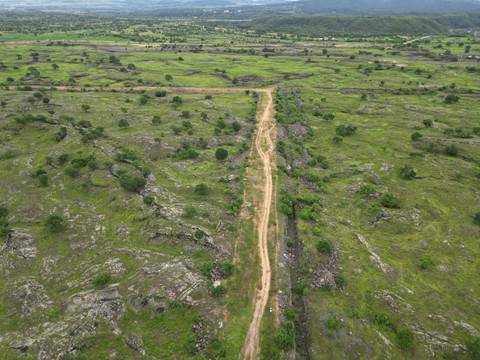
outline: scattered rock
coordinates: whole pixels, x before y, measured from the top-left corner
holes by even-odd
[[[3,268],[9,266],[8,258],[10,255],[12,261],[18,260],[22,260],[31,259],[36,257],[38,253],[38,249],[35,245],[35,238],[33,234],[26,230],[22,229],[12,229],[8,235],[5,241],[0,249],[0,268]]]
[[[127,336],[126,341],[127,346],[133,350],[140,352],[141,356],[146,356],[146,353],[144,349],[143,350],[144,345],[143,341],[140,335],[135,335]]]

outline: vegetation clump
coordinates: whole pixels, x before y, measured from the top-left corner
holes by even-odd
[[[63,217],[57,214],[51,214],[49,215],[48,215],[45,221],[45,228],[49,231],[53,233],[61,232],[64,228],[64,221]]]
[[[147,181],[144,177],[138,176],[133,176],[128,174],[124,174],[119,177],[120,184],[125,190],[133,192],[137,192],[144,188],[147,182]]]
[[[400,203],[401,205],[400,199],[399,199],[392,193],[388,193],[388,192],[384,194],[381,199],[381,205],[387,208],[397,209],[400,208]]]

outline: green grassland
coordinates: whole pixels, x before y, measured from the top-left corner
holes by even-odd
[[[250,317],[249,301],[254,286],[241,281],[254,278],[256,260],[222,283],[228,290],[227,298],[213,293],[210,260],[217,270],[223,260],[232,260],[235,238],[245,239],[239,250],[245,257],[255,241],[250,217],[239,224],[237,214],[245,186],[244,176],[254,128],[255,98],[240,92],[274,86],[284,105],[277,106],[278,140],[285,142],[285,150],[277,153],[279,191],[284,187],[294,200],[292,216],[280,215],[280,258],[268,308],[274,305],[272,299],[281,294],[280,322],[287,320],[284,309],[292,306],[307,323],[295,322],[308,336],[297,336],[297,358],[419,359],[432,358],[462,359],[470,356],[466,344],[479,336],[479,228],[472,217],[480,210],[478,172],[480,168],[478,85],[478,64],[479,46],[473,37],[434,36],[403,46],[408,37],[320,40],[267,33],[255,38],[253,32],[220,28],[182,30],[170,24],[156,27],[151,40],[171,42],[167,46],[139,47],[132,43],[77,43],[73,40],[135,40],[131,37],[78,36],[81,31],[34,36],[4,31],[0,40],[56,40],[37,44],[0,45],[0,97],[0,204],[8,208],[8,225],[18,237],[4,237],[0,266],[0,353],[5,359],[22,353],[22,340],[37,339],[24,351],[36,357],[42,349],[59,355],[72,348],[89,358],[196,358],[237,358]],[[275,314],[267,310],[261,333],[262,358],[293,358],[295,350],[282,351],[275,337]],[[416,342],[409,350],[399,346],[396,335],[403,326],[412,329]],[[124,175],[145,179],[145,186],[132,192],[122,188],[120,181]],[[222,88],[240,93],[210,95],[185,93],[185,88]],[[63,231],[53,232],[45,227],[46,217],[54,213],[63,216]],[[400,199],[400,208],[385,208],[379,203],[387,191]],[[329,270],[337,280],[329,286],[317,286],[319,273]],[[318,253],[317,239],[331,240],[334,250],[327,254]],[[336,130],[340,124],[356,126],[355,134],[338,136]],[[109,284],[96,287],[93,282],[102,272],[112,275]],[[416,177],[405,180],[399,169],[407,164],[415,169]],[[228,159],[219,162],[214,155],[218,147],[228,150]],[[359,194],[362,184],[374,186],[370,195]],[[194,190],[200,182],[210,189],[205,195]],[[173,45],[180,41],[186,43],[206,42],[209,46]],[[66,170],[83,161],[72,178]],[[458,148],[455,156],[444,153],[451,144]],[[219,330],[225,308],[229,313],[227,323]],[[447,48],[455,58],[441,57]],[[150,28],[131,32],[149,35]],[[422,136],[414,141],[410,136],[417,131]],[[450,94],[458,102],[444,102]],[[124,119],[128,127],[118,127]]]

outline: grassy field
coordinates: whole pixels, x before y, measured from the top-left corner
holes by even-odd
[[[273,284],[261,331],[262,358],[467,359],[473,354],[468,344],[480,336],[479,229],[473,218],[479,210],[480,142],[478,68],[479,45],[470,37],[435,36],[402,46],[410,38],[386,38],[318,40],[273,34],[257,35],[246,31],[226,29],[202,33],[196,26],[182,34],[177,27],[161,25],[153,29],[133,28],[113,36],[90,35],[84,30],[33,35],[3,31],[0,41],[53,40],[36,44],[0,44],[0,204],[8,209],[9,235],[5,235],[0,256],[0,357],[9,358],[26,353],[38,358],[40,351],[61,355],[74,348],[77,358],[170,359],[238,358],[250,318],[258,262],[253,208],[249,205],[256,194],[255,182],[245,169],[258,167],[258,159],[248,159],[255,126],[255,88],[276,87],[277,139],[276,218],[272,213],[271,232],[281,231],[270,245]],[[287,327],[292,320],[297,334],[295,347],[279,341],[279,329]],[[139,32],[167,45],[141,47],[131,37]],[[64,223],[57,228],[45,226],[50,214],[59,214]],[[400,339],[406,327],[414,337],[413,345]],[[228,152],[227,158],[218,160],[215,154],[220,147]],[[236,261],[236,272],[227,269],[230,261]],[[185,88],[201,88],[203,93],[191,93]],[[384,196],[393,193],[393,208]],[[216,94],[218,87],[233,93]],[[84,44],[74,40],[97,40]]]

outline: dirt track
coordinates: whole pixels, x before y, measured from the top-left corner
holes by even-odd
[[[264,181],[262,202],[257,206],[260,210],[258,214],[258,242],[261,270],[261,282],[256,295],[253,318],[250,324],[248,332],[239,357],[241,359],[260,359],[260,353],[259,339],[260,335],[260,327],[265,307],[267,303],[270,289],[271,275],[270,263],[268,253],[268,229],[272,198],[273,187],[271,158],[273,154],[274,146],[271,136],[271,132],[274,119],[273,116],[273,103],[271,90],[265,90],[264,95],[266,99],[262,99],[262,104],[263,112],[259,120],[258,133],[255,142],[255,147],[257,152],[263,163],[263,173]]]

